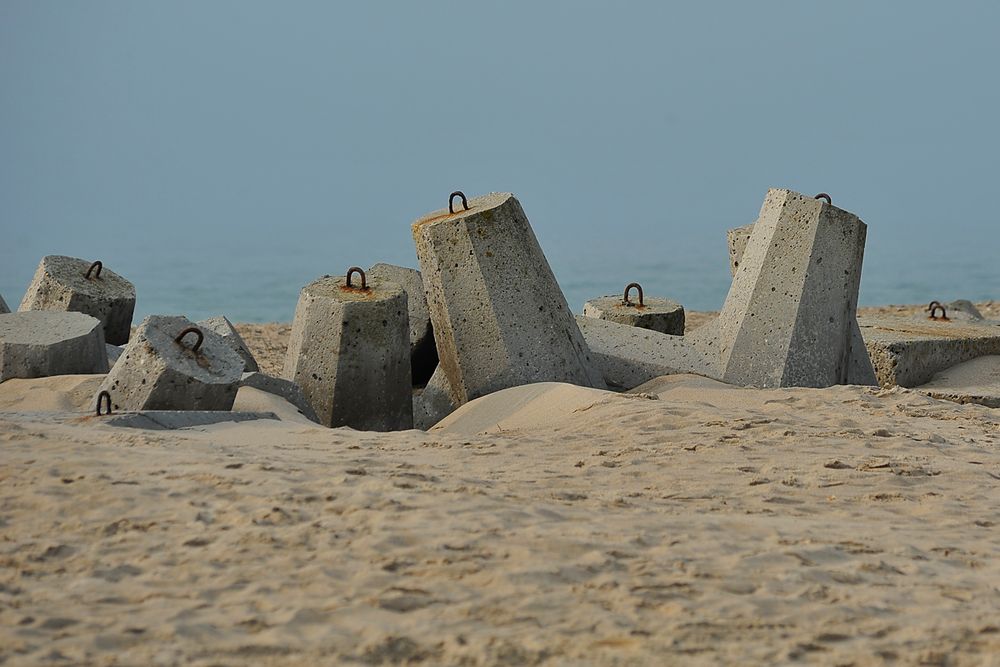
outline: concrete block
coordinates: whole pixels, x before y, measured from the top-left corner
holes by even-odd
[[[400,285],[407,294],[410,340],[411,379],[414,386],[423,386],[428,382],[438,365],[438,358],[421,274],[418,270],[389,264],[380,263],[372,266],[367,273],[368,280],[384,282],[392,282]]]
[[[10,313],[10,310],[7,304],[0,294],[0,314]]]
[[[97,319],[81,313],[69,312],[48,312],[35,311],[0,314],[0,382],[13,378],[34,378],[61,375],[106,373],[109,369],[101,323]]]
[[[950,368],[937,372],[929,382],[919,386],[917,390],[932,397],[964,404],[977,404],[992,408],[1000,408],[1000,355],[991,355],[976,358],[959,364]]]
[[[590,358],[589,350],[518,200],[509,193],[491,193],[462,204],[426,215],[413,224],[412,230],[422,273],[441,367],[460,403],[508,387],[543,381],[560,381],[578,385],[604,387],[602,379]]]
[[[860,332],[875,370],[878,384],[883,387],[917,387],[931,381],[935,374],[966,361],[988,355],[1000,355],[1000,326],[986,322],[936,321],[900,316],[859,317]]]
[[[319,423],[319,419],[312,407],[307,400],[301,388],[298,384],[283,378],[278,378],[259,372],[249,372],[243,374],[240,381],[240,387],[251,387],[280,397],[296,407],[305,417],[314,422]]]
[[[980,322],[984,321],[983,316],[972,302],[968,300],[962,299],[943,304],[937,301],[933,301],[925,308],[923,313],[913,316],[917,319],[932,319],[931,314],[936,318],[946,318],[946,320],[965,322]]]
[[[225,316],[218,316],[199,321],[195,324],[201,328],[211,330],[220,335],[239,355],[245,361],[244,372],[255,372],[259,370],[259,366],[253,355],[230,321]]]
[[[735,276],[753,229],[754,223],[733,229],[727,231],[727,242],[729,250],[730,268],[731,275]]]
[[[604,296],[586,302],[583,309],[583,316],[651,330],[666,334],[680,336],[684,335],[685,315],[683,306],[671,300],[653,297],[645,297],[641,287],[635,282],[627,287],[623,296]]]
[[[330,427],[348,426],[359,430],[392,431],[412,428],[412,392],[407,294],[399,284],[366,280],[359,268],[353,270],[353,283],[342,277],[324,276],[301,289],[294,318],[283,375],[298,384],[318,416],[320,423]]]
[[[135,303],[135,290],[132,283],[109,269],[105,269],[100,263],[70,257],[53,255],[43,257],[19,307],[19,311],[34,311],[45,310],[81,312],[99,319],[103,323],[105,342],[119,346],[128,342]]]
[[[145,318],[100,388],[110,393],[115,411],[162,410],[231,410],[245,362],[220,335],[210,330],[201,330],[184,316],[155,316]],[[178,336],[191,328],[195,329],[178,340]]]
[[[112,368],[120,357],[124,349],[124,346],[119,346],[108,344],[105,345],[107,353],[109,369]]]
[[[852,214],[823,201],[786,190],[773,189],[768,192],[719,317],[719,359],[723,382],[760,387],[794,386],[823,387],[847,382],[852,360],[860,357],[852,354],[853,331],[867,226]]]
[[[414,428],[426,431],[457,409],[459,405],[443,371],[439,366],[432,375],[428,383],[420,393],[416,393],[413,398]]]
[[[279,420],[276,414],[269,412],[192,411],[150,410],[145,411],[100,417],[103,423],[110,426],[158,430],[173,430],[207,426],[222,423],[235,423],[260,420]]]

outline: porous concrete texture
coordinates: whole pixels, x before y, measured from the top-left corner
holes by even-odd
[[[110,426],[136,428],[152,430],[174,430],[187,428],[208,426],[221,423],[253,421],[258,420],[278,420],[278,416],[270,412],[191,411],[150,410],[125,414],[97,417]]]
[[[203,329],[209,329],[220,335],[245,361],[244,372],[255,372],[259,370],[258,363],[245,343],[230,321],[224,316],[218,316],[198,321],[196,325]]]
[[[674,336],[604,320],[579,316],[577,322],[590,349],[592,358],[600,371],[608,387],[615,390],[628,390],[659,376],[677,373],[691,373],[714,378],[718,376],[715,351],[710,342],[704,347],[695,344],[691,337],[701,332],[704,327],[686,337]],[[706,337],[711,341],[715,337],[713,332]],[[713,328],[711,323],[705,327]]]
[[[367,275],[369,280],[392,282],[400,285],[407,294],[410,338],[411,380],[415,386],[423,386],[428,382],[438,365],[438,358],[421,273],[415,269],[383,263],[378,263],[369,268]]]
[[[735,276],[753,229],[754,223],[726,231],[727,232],[727,242],[729,250],[730,268],[731,275]]]
[[[61,375],[106,373],[109,367],[101,323],[95,318],[78,312],[55,312],[33,311],[0,314],[0,382],[13,378],[34,378]]]
[[[723,381],[733,384],[762,387],[796,386],[824,387],[848,382],[852,361],[853,330],[867,226],[854,215],[820,200],[782,189],[770,189],[766,197],[746,247],[719,318],[719,367]]]
[[[964,404],[977,404],[992,408],[1000,408],[1000,355],[988,355],[967,361],[936,373],[930,381],[916,388],[917,390],[932,397]]]
[[[1000,326],[986,322],[937,321],[899,316],[859,317],[860,330],[876,373],[878,384],[884,387],[916,387],[931,381],[935,374],[965,361],[988,355],[1000,355]]]
[[[0,294],[0,314],[10,313],[10,310],[7,304]]]
[[[601,377],[591,359],[589,350],[518,200],[510,193],[493,193],[469,200],[468,211],[457,200],[454,214],[443,208],[416,221],[412,227],[441,366],[460,403],[508,387],[543,381],[559,381],[585,386],[605,387]]]
[[[110,392],[114,411],[175,410],[198,411],[231,410],[245,362],[220,335],[211,330],[202,329],[203,341],[199,349],[195,352],[196,335],[188,334],[179,342],[174,340],[183,330],[196,325],[185,317],[156,315],[145,318],[102,384],[101,389]]]
[[[653,297],[644,297],[643,304],[639,305],[633,291],[629,304],[625,304],[622,295],[601,297],[585,302],[582,314],[586,317],[604,320],[672,335],[683,336],[685,326],[685,312],[683,306],[671,300]]]
[[[332,427],[347,426],[360,430],[377,431],[392,431],[412,428],[412,392],[407,294],[399,284],[370,279],[366,290],[359,287],[360,279],[355,274],[352,287],[347,287],[345,277],[324,276],[301,289],[292,327],[283,375],[298,384],[323,425]]]
[[[45,310],[81,312],[97,318],[103,323],[105,342],[120,345],[128,343],[135,304],[135,290],[132,283],[106,267],[92,271],[89,278],[85,276],[94,262],[65,256],[51,255],[42,259],[19,307],[19,311],[34,311]]]
[[[427,430],[453,412],[459,406],[445,374],[439,365],[423,390],[413,395],[414,429]]]
[[[107,353],[109,368],[112,368],[120,357],[125,347],[108,344],[105,345]]]
[[[274,377],[260,372],[249,372],[243,374],[240,381],[240,387],[251,387],[280,397],[292,404],[306,417],[313,422],[319,423],[319,419],[314,410],[308,401],[299,385],[287,379]]]

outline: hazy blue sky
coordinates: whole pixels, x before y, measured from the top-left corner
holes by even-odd
[[[612,292],[639,276],[648,293],[671,296],[697,309],[719,305],[728,284],[724,230],[754,220],[768,186],[831,194],[836,204],[861,216],[870,225],[862,301],[1000,297],[1000,241],[994,203],[1000,147],[1000,3],[751,2],[713,3],[618,2],[376,3],[213,1],[0,1],[0,291],[15,307],[41,254],[67,254],[103,260],[133,280],[139,289],[139,312],[227,313],[234,319],[290,319],[299,287],[318,275],[383,260],[415,265],[409,222],[445,204],[449,191],[511,190],[519,197],[574,308],[584,296]]]

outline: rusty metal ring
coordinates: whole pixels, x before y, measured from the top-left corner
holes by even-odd
[[[469,207],[467,199],[463,192],[459,191],[455,191],[450,194],[449,199],[449,214],[453,214],[455,213],[453,205],[455,196],[461,197],[462,204],[465,210],[469,210]]]
[[[90,266],[85,274],[85,279],[91,279],[91,272],[96,268],[95,278],[100,279],[103,266],[102,261],[94,261]]]
[[[932,312],[936,306],[942,306],[942,305],[939,301],[935,300],[930,302],[930,303],[925,310],[929,312]]]
[[[826,193],[820,193],[816,195],[815,195],[814,199],[825,199],[828,204],[832,206],[832,199],[830,195]]]
[[[111,415],[112,411],[112,402],[110,393],[106,390],[101,390],[97,396],[96,415],[98,416],[102,416],[102,399],[106,399],[105,403],[107,408],[107,415]]]
[[[633,287],[637,290],[638,296],[638,306],[643,306],[643,291],[641,286],[637,283],[634,282],[627,285],[624,290],[623,301],[624,305],[633,305],[629,299],[629,292]]]
[[[950,319],[947,316],[945,306],[938,304],[931,308],[930,315],[930,319],[934,320],[947,321]],[[938,310],[942,311],[940,317],[935,316],[935,314]]]
[[[351,280],[353,274],[358,273],[361,278],[361,284],[360,289],[364,290],[368,289],[365,272],[360,267],[350,267],[346,274],[346,287],[353,287]]]
[[[204,338],[203,332],[198,327],[188,327],[179,333],[174,339],[177,344],[182,344],[182,340],[187,334],[192,333],[196,334],[197,338],[196,343],[190,348],[193,352],[197,353],[199,350]]]

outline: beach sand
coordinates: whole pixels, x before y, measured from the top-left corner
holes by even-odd
[[[0,413],[0,663],[7,665],[314,665],[318,664],[555,665],[768,664],[793,661],[845,665],[894,664],[995,665],[1000,649],[1000,410],[935,400],[911,391],[864,388],[750,390],[691,376],[669,376],[624,395],[549,383],[506,390],[466,405],[431,432],[365,433],[292,421],[261,421],[168,432],[110,427],[80,411],[71,417],[27,412],[81,406],[87,380],[78,376],[0,385],[0,409],[21,411]],[[263,410],[271,397],[240,396]]]

